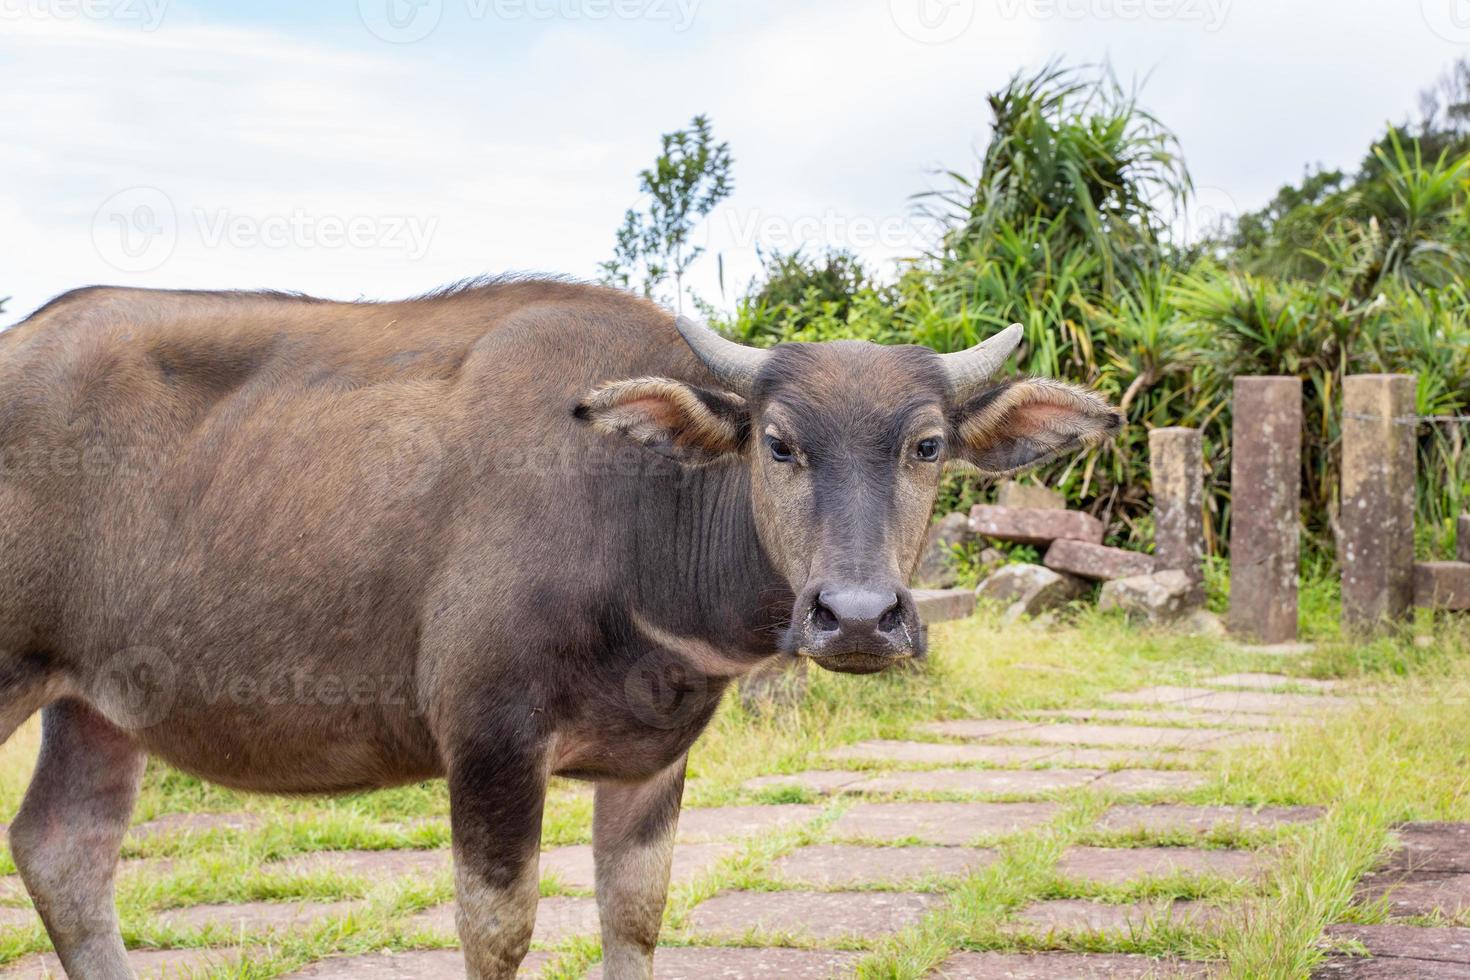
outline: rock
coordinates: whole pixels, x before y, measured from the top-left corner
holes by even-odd
[[[986,578],[976,590],[976,598],[1006,603],[1008,607],[1005,615],[1007,622],[1012,622],[1024,615],[1034,616],[1051,609],[1055,609],[1079,597],[1085,591],[1086,585],[1082,579],[1033,564],[1010,564],[1002,567]]]
[[[915,589],[912,593],[916,608],[923,623],[927,625],[932,623],[971,617],[975,611],[976,595],[968,589],[953,589],[935,590]]]
[[[1047,568],[1085,578],[1103,581],[1152,574],[1155,569],[1154,558],[1149,555],[1071,539],[1062,539],[1054,542],[1047,551],[1043,561]]]
[[[1120,609],[1132,617],[1144,618],[1151,623],[1173,622],[1187,615],[1197,607],[1198,593],[1194,582],[1186,572],[1171,569],[1148,575],[1114,580],[1103,584],[1099,607],[1104,610]]]
[[[1222,638],[1228,635],[1228,630],[1224,622],[1219,616],[1204,609],[1196,609],[1185,617],[1181,622],[1182,629],[1190,635]]]
[[[1046,545],[1055,540],[1066,538],[1101,544],[1105,530],[1100,521],[1088,514],[1076,511],[1015,508],[987,505],[977,505],[971,510],[970,521],[971,529],[975,534],[998,540],[1035,545]]]
[[[1022,483],[1015,481],[1004,481],[997,490],[996,504],[1003,507],[1051,510],[1066,510],[1066,499],[1061,493],[1039,485]]]
[[[961,513],[950,513],[931,525],[928,531],[918,567],[915,573],[914,582],[918,587],[943,588],[953,587],[958,582],[958,572],[953,563],[954,549],[962,545],[972,537],[968,517]]]
[[[985,568],[990,569],[1005,564],[1008,560],[1008,556],[1003,552],[998,549],[991,547],[987,547],[982,550],[979,557],[980,564]]]
[[[1424,608],[1455,611],[1470,611],[1470,562],[1456,561],[1417,562],[1414,567],[1414,605]]]

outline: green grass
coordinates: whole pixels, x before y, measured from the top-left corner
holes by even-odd
[[[1183,875],[1124,887],[1088,886],[1057,877],[1056,861],[1072,845],[1140,846],[1202,843],[1186,837],[1099,832],[1092,824],[1113,798],[1085,789],[1055,795],[1062,807],[1051,825],[977,842],[997,849],[997,861],[967,878],[919,882],[945,899],[921,923],[892,937],[856,937],[840,945],[864,952],[859,971],[866,978],[919,978],[956,950],[1064,948],[1225,960],[1233,977],[1302,978],[1321,957],[1320,931],[1333,921],[1378,921],[1385,910],[1351,906],[1353,882],[1388,846],[1393,823],[1413,819],[1470,820],[1470,646],[1463,620],[1422,618],[1391,637],[1355,645],[1337,638],[1335,591],[1330,584],[1310,583],[1302,590],[1305,631],[1319,642],[1312,654],[1285,661],[1218,640],[1145,629],[1081,608],[1056,624],[1003,626],[992,612],[935,628],[928,668],[863,679],[815,672],[799,706],[752,716],[732,698],[693,751],[686,806],[813,801],[824,808],[810,824],[745,842],[706,876],[672,890],[664,941],[676,945],[699,941],[684,930],[690,909],[721,890],[780,888],[771,863],[800,846],[830,839],[827,827],[850,803],[787,790],[751,794],[741,784],[753,776],[821,768],[866,768],[823,758],[832,748],[865,739],[915,737],[915,724],[943,718],[1020,716],[1031,710],[1092,705],[1108,692],[1159,684],[1186,684],[1226,672],[1268,671],[1347,680],[1362,701],[1325,722],[1293,727],[1284,746],[1217,753],[1208,764],[1209,785],[1189,793],[1141,797],[1200,803],[1324,805],[1327,815],[1315,824],[1273,831],[1217,832],[1201,845],[1265,848],[1278,855],[1271,878],[1259,885]],[[168,862],[121,878],[118,897],[126,940],[132,947],[179,948],[246,943],[247,962],[204,974],[212,978],[264,978],[282,975],[322,956],[441,946],[446,942],[408,924],[410,915],[452,899],[450,875],[413,884],[324,873],[292,877],[271,869],[272,860],[315,851],[446,847],[448,798],[441,782],[328,800],[259,798],[212,787],[160,765],[150,766],[137,816],[139,821],[174,812],[254,812],[264,819],[259,829],[129,841],[126,859]],[[1065,896],[1114,902],[1172,897],[1234,903],[1243,909],[1222,932],[1171,926],[1133,938],[1041,937],[1002,929],[1008,915],[1033,900]],[[157,914],[191,904],[311,899],[361,902],[350,918],[300,933],[245,936],[167,926]],[[592,799],[587,787],[556,781],[545,821],[546,846],[588,842]],[[38,744],[33,723],[0,749],[0,820],[14,814]],[[596,941],[578,940],[557,947],[552,977],[579,978],[599,955]],[[0,931],[0,963],[48,948],[39,928]],[[802,942],[790,936],[749,935],[747,943]],[[0,871],[13,871],[8,854],[0,851]],[[548,878],[543,893],[567,893]]]

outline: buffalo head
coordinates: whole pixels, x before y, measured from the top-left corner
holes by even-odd
[[[732,343],[692,320],[678,318],[678,330],[718,383],[708,388],[659,377],[611,382],[588,395],[578,413],[606,431],[624,434],[665,455],[692,465],[739,458],[748,469],[754,519],[762,547],[797,597],[783,642],[787,650],[837,672],[872,673],[917,653],[921,625],[906,583],[917,561],[945,465],[967,466],[988,475],[1008,475],[1073,451],[1098,446],[1119,429],[1123,418],[1094,393],[1046,379],[990,380],[1022,338],[1019,324],[967,351],[944,356],[918,346],[886,347],[866,342],[786,343],[765,351]]]

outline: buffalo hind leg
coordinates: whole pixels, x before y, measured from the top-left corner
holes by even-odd
[[[449,767],[452,836],[456,875],[457,925],[466,962],[468,980],[512,980],[530,945],[539,894],[539,851],[543,810],[548,772],[545,752],[510,733],[500,740],[483,734],[455,753]]]
[[[13,858],[68,976],[84,980],[131,980],[133,975],[126,958],[114,903],[113,882],[120,849],[132,814],[147,757],[127,734],[78,701],[62,700],[44,709],[42,743],[36,771],[9,833]]]
[[[676,828],[687,765],[683,758],[652,779],[637,783],[601,782],[596,788],[593,832],[597,898],[602,930],[604,975],[609,980],[647,980],[652,977],[653,957],[665,909]]]

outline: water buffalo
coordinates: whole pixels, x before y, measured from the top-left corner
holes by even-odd
[[[947,462],[1003,474],[1105,441],[1121,419],[1096,395],[1048,380],[990,381],[1020,337],[1015,327],[960,355],[850,341],[750,350],[623,292],[559,281],[505,280],[464,285],[403,303],[338,303],[280,294],[87,289],[61,296],[0,339],[0,738],[43,709],[43,744],[34,780],[9,831],[14,859],[66,970],[77,980],[129,978],[111,892],[114,869],[148,752],[206,780],[252,792],[329,793],[448,778],[460,934],[470,978],[511,978],[529,945],[538,894],[538,847],[546,782],[552,773],[595,782],[594,851],[605,964],[609,978],[649,977],[665,896],[687,752],[732,680],[775,657],[805,657],[833,671],[871,672],[914,655],[922,634],[906,584]]]

